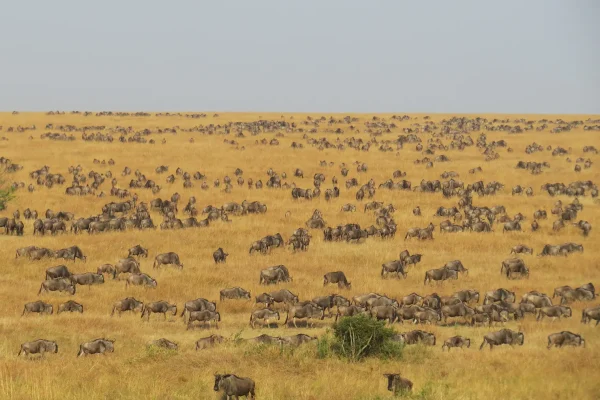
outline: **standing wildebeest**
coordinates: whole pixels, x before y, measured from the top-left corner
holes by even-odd
[[[176,304],[171,304],[166,301],[155,301],[157,302],[145,303],[142,309],[141,318],[143,318],[146,314],[148,322],[151,313],[162,313],[166,321],[166,313],[171,311],[173,315],[177,315],[177,308]]]
[[[287,314],[286,319],[284,322],[284,326],[288,327],[288,322],[291,316],[294,327],[298,328],[296,324],[296,319],[307,319],[307,326],[310,327],[311,319],[315,318],[324,319],[324,310],[320,307],[312,303],[308,303],[308,304],[296,306],[292,306],[289,310]],[[313,326],[314,328],[314,321]]]
[[[387,320],[391,325],[397,318],[396,307],[389,305],[383,305],[379,306],[372,307],[369,311],[371,317],[377,320]]]
[[[464,345],[465,347],[470,348],[471,341],[469,338],[465,338],[462,336],[454,336],[444,341],[442,348],[442,352],[446,347],[450,352],[450,348],[460,348],[462,349]]]
[[[118,301],[114,303],[112,309],[111,316],[113,316],[116,310],[118,313],[119,318],[122,312],[129,311],[135,312],[136,311],[142,311],[143,309],[144,303],[135,299],[134,297],[128,297]]]
[[[118,260],[114,267],[113,274],[113,279],[116,279],[121,273],[140,274],[139,266],[140,266],[139,262],[133,258],[129,257],[130,258],[120,259]]]
[[[264,304],[264,308],[270,307],[274,302],[274,300],[272,296],[267,293],[263,293],[255,297],[255,303],[253,306],[253,308],[260,304]]]
[[[538,312],[537,321],[544,319],[544,317],[551,317],[553,322],[557,317],[560,321],[561,316],[568,317],[572,317],[572,310],[570,307],[557,305],[557,306],[544,307],[540,308]]]
[[[467,290],[462,290],[457,292],[452,295],[452,297],[458,298],[461,302],[466,303],[470,303],[471,301],[475,301],[475,303],[479,303],[480,294],[477,290],[469,289],[465,289]]]
[[[223,374],[225,375],[216,374],[215,377],[214,391],[217,392],[221,390],[225,393],[222,397],[223,400],[235,400],[239,399],[239,396],[244,396],[248,399],[255,399],[255,384],[253,380],[249,378],[241,377],[231,374]]]
[[[103,264],[97,268],[97,274],[107,274],[112,276],[115,272],[114,266],[111,264]]]
[[[221,290],[220,293],[220,301],[224,301],[226,299],[246,299],[250,300],[251,298],[251,293],[248,291],[242,288],[238,287],[232,287],[234,288],[229,288]]]
[[[460,260],[454,260],[446,263],[444,267],[450,270],[463,273],[468,276],[468,269],[466,269]]]
[[[409,332],[403,333],[400,334],[400,337],[406,345],[412,345],[420,343],[431,346],[435,346],[436,342],[436,338],[434,334],[420,330],[414,330]]]
[[[545,294],[534,291],[524,294],[522,297],[521,303],[527,303],[532,304],[538,309],[544,307],[551,307],[552,303],[551,299]]]
[[[202,298],[198,298],[193,300],[187,301],[184,305],[183,310],[180,316],[184,318],[184,324],[185,322],[185,316],[186,312],[189,313],[197,311],[202,311],[207,310],[212,311],[216,311],[216,302],[212,302],[206,299]]]
[[[467,321],[467,316],[472,315],[476,312],[474,310],[463,303],[452,305],[446,305],[441,308],[441,314],[444,321],[446,323],[448,317],[463,317]]]
[[[51,353],[58,353],[58,345],[56,342],[42,339],[39,339],[34,341],[22,343],[18,355],[19,357],[22,353],[27,356],[30,354],[39,354],[43,357],[46,352]]]
[[[75,284],[82,285],[88,285],[91,289],[91,285],[98,284],[104,284],[104,275],[95,273],[89,272],[88,273],[78,274],[72,274],[70,277],[71,281],[75,286]]]
[[[271,292],[269,294],[272,298],[274,302],[278,303],[293,304],[291,305],[298,303],[299,300],[297,295],[293,294],[292,292],[287,289],[282,289],[280,290]]]
[[[260,274],[259,284],[264,284],[266,285],[271,284],[275,284],[281,282],[288,282],[292,280],[290,276],[287,268],[283,265],[277,265],[262,270]]]
[[[128,256],[126,257],[130,258],[134,256],[144,257],[147,258],[148,254],[148,250],[144,248],[140,245],[138,244],[128,250]]]
[[[400,260],[393,261],[382,264],[382,268],[381,275],[384,279],[388,274],[392,273],[396,273],[396,275],[399,279],[400,273],[406,280],[407,274],[404,268],[404,263]]]
[[[54,253],[52,250],[45,248],[38,248],[31,250],[29,253],[29,258],[32,260],[39,260],[45,257],[53,257]]]
[[[324,275],[324,281],[323,285],[325,286],[330,283],[335,284],[337,283],[338,287],[341,288],[351,289],[351,282],[348,281],[343,271],[337,271],[335,272],[330,272]]]
[[[534,250],[524,245],[520,245],[522,244],[518,245],[517,245],[512,248],[510,254],[528,254],[532,255]]]
[[[226,263],[226,257],[230,254],[223,252],[225,251],[221,248],[219,248],[214,252],[213,253],[213,258],[216,264],[217,263]]]
[[[218,330],[218,324],[221,320],[220,313],[216,311],[204,310],[202,311],[194,311],[190,312],[189,317],[187,324],[187,329],[191,328],[194,321],[202,322],[204,325],[207,321],[210,329],[210,322],[215,320],[215,325]]]
[[[338,306],[338,308],[335,319],[336,323],[339,317],[352,316],[367,313],[366,307],[362,307],[354,305],[350,305],[348,306]]]
[[[72,295],[74,295],[76,291],[75,285],[69,279],[63,278],[54,279],[46,280],[42,283],[38,292],[39,296],[42,292],[42,291],[46,292],[51,291],[58,291],[62,292],[65,291]]]
[[[114,352],[114,344],[115,340],[103,339],[96,339],[92,341],[83,343],[81,344],[78,352],[77,357],[84,355],[95,354],[104,354],[104,356],[106,352]]]
[[[165,253],[157,255],[154,262],[153,267],[153,268],[157,268],[162,265],[167,265],[171,264],[175,265],[179,268],[182,269],[184,265],[180,261],[179,257],[176,253],[172,252],[167,252],[169,253]]]
[[[205,338],[202,338],[196,341],[195,346],[195,351],[202,350],[213,347],[218,343],[222,343],[226,339],[222,336],[213,334]]]
[[[552,334],[548,336],[548,350],[553,346],[560,348],[566,345],[575,346],[581,346],[585,347],[585,341],[581,335],[573,333],[569,331],[564,331]]]
[[[516,344],[523,346],[524,342],[524,334],[521,332],[516,332],[509,329],[502,329],[499,331],[490,333],[485,335],[482,343],[479,350],[483,350],[484,345],[489,344],[491,351],[493,348],[493,346],[497,346],[501,345],[506,344],[513,346]]]
[[[387,390],[393,392],[394,395],[402,394],[403,393],[412,391],[413,383],[409,380],[400,376],[400,374],[383,374],[383,376],[387,378],[388,381]]]
[[[523,230],[521,228],[520,221],[516,220],[514,221],[505,222],[503,228],[503,233],[507,231],[519,231]]]
[[[48,268],[46,271],[46,280],[50,279],[63,278],[70,278],[72,274],[67,268],[65,265],[59,265],[57,266]]]
[[[295,335],[290,336],[286,336],[280,337],[281,342],[282,344],[286,344],[294,346],[298,346],[302,344],[310,342],[314,340],[318,340],[319,339],[315,336],[311,336],[304,334],[300,333]]]
[[[15,258],[18,258],[24,256],[30,257],[31,252],[35,250],[38,250],[39,248],[35,246],[29,246],[25,247],[16,249]]]
[[[591,307],[587,308],[582,311],[582,316],[581,323],[586,324],[590,322],[592,321],[590,320],[596,320],[596,325],[597,327],[600,322],[600,306],[595,306],[597,307]]]
[[[37,301],[24,304],[24,307],[22,315],[23,317],[25,314],[34,313],[44,314],[43,313],[49,314],[53,314],[53,306],[40,300]]]
[[[458,279],[458,275],[457,271],[452,270],[446,267],[441,268],[428,270],[425,275],[424,284],[434,281],[444,281],[450,279],[454,279],[454,280]]]
[[[129,276],[126,281],[126,289],[129,285],[142,286],[156,288],[157,286],[157,281],[148,275],[144,273],[134,273]]]
[[[510,259],[507,259],[502,262],[501,267],[501,275],[506,271],[506,277],[511,278],[513,274],[518,274],[522,276],[529,276],[529,271],[525,264],[523,260],[518,258],[514,258]]]
[[[59,314],[63,312],[76,312],[83,313],[83,305],[71,300],[59,305],[58,309],[57,314]]]
[[[270,320],[275,319],[278,321],[280,320],[280,312],[266,308],[265,309],[261,309],[253,311],[250,316],[250,322],[249,320],[250,325],[254,330],[255,326],[255,320],[262,320],[264,326],[270,326]]]
[[[412,228],[408,230],[405,236],[404,240],[415,237],[420,239],[422,240],[426,239],[430,239],[433,240],[433,236],[434,226],[431,222],[427,228],[422,229],[420,228]]]

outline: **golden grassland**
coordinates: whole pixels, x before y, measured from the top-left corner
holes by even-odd
[[[374,291],[397,297],[413,292],[449,294],[468,287],[483,291],[504,287],[520,294],[533,289],[551,294],[555,287],[565,285],[579,286],[590,281],[600,287],[600,243],[596,230],[586,239],[573,225],[553,233],[550,210],[557,199],[570,203],[569,197],[552,198],[539,189],[544,182],[600,181],[599,156],[582,152],[583,145],[600,145],[600,133],[581,129],[559,134],[531,131],[519,135],[487,131],[488,140],[506,140],[514,153],[500,148],[501,159],[486,163],[477,148],[443,152],[452,160],[429,169],[412,161],[425,157],[410,144],[397,152],[380,153],[374,145],[369,152],[329,149],[321,151],[305,143],[302,133],[286,133],[278,146],[258,145],[254,141],[275,136],[271,133],[235,139],[245,151],[223,142],[224,136],[192,133],[152,134],[157,144],[83,142],[77,132],[75,142],[54,142],[38,138],[46,124],[131,126],[135,129],[179,126],[282,118],[280,114],[228,114],[200,119],[169,117],[104,117],[32,113],[0,114],[1,135],[10,140],[0,142],[0,154],[25,167],[5,179],[30,183],[29,172],[45,165],[68,178],[67,167],[80,164],[85,171],[111,172],[118,178],[118,187],[127,188],[130,178],[119,175],[125,166],[139,170],[162,186],[159,198],[180,192],[183,205],[194,194],[199,208],[231,201],[257,200],[268,204],[266,215],[232,216],[232,223],[216,222],[209,227],[174,231],[154,231],[34,237],[28,220],[24,237],[0,236],[0,398],[29,399],[215,399],[213,372],[235,373],[255,379],[258,399],[389,399],[383,372],[399,372],[414,382],[414,399],[480,399],[502,397],[517,399],[593,399],[600,394],[600,327],[580,324],[581,309],[593,304],[574,303],[572,319],[536,323],[532,315],[505,327],[524,330],[526,343],[522,347],[477,351],[484,334],[501,327],[430,326],[394,325],[399,332],[419,328],[436,333],[436,348],[407,347],[401,361],[368,360],[354,365],[335,358],[317,359],[315,343],[295,349],[228,344],[209,350],[194,352],[194,341],[211,333],[248,338],[264,333],[282,335],[304,332],[322,336],[332,320],[321,321],[316,328],[249,329],[248,321],[253,302],[231,301],[217,304],[223,318],[219,330],[187,329],[179,316],[142,321],[138,314],[109,317],[113,302],[131,295],[143,301],[167,300],[181,307],[185,301],[199,297],[218,300],[220,289],[238,285],[256,294],[276,289],[258,286],[259,271],[269,265],[286,264],[294,280],[285,286],[304,299],[340,291],[335,287],[323,287],[322,277],[325,272],[343,270],[352,282],[352,289],[341,294],[348,296]],[[373,213],[362,213],[362,203],[356,213],[341,213],[342,204],[355,203],[356,188],[346,190],[339,168],[342,161],[351,166],[349,177],[356,177],[362,185],[372,177],[378,185],[400,168],[415,187],[422,179],[438,179],[445,170],[457,171],[464,182],[496,180],[505,184],[504,191],[493,197],[474,198],[474,205],[505,205],[510,216],[520,212],[527,216],[524,232],[503,234],[500,227],[490,234],[468,233],[441,235],[436,228],[435,241],[403,241],[406,229],[442,221],[433,215],[438,206],[454,206],[457,200],[426,193],[378,190],[374,199],[395,205],[398,233],[393,240],[370,238],[363,244],[326,243],[317,229],[306,254],[277,248],[267,255],[247,255],[250,242],[279,231],[286,239],[318,208],[330,226],[351,222],[367,226],[374,223]],[[138,243],[150,249],[150,258],[141,260],[141,268],[159,281],[157,289],[125,288],[125,282],[108,279],[104,285],[78,289],[73,299],[85,305],[83,315],[20,316],[25,303],[40,298],[56,306],[70,298],[67,294],[36,295],[47,268],[60,263],[56,260],[31,261],[14,257],[15,248],[31,245],[60,248],[78,244],[87,256],[87,263],[66,263],[71,270],[83,273],[126,256],[128,248]],[[236,167],[244,169],[244,177],[266,181],[268,168],[289,174],[286,181],[304,188],[311,187],[313,173],[324,172],[328,189],[334,175],[340,180],[341,197],[327,203],[323,197],[310,201],[293,201],[289,190],[251,189],[235,185],[231,194],[211,186],[214,179],[232,175]],[[116,198],[74,197],[64,195],[65,186],[37,187],[34,193],[19,189],[16,198],[0,216],[10,215],[16,209],[73,211],[78,217],[99,214],[102,205]],[[534,248],[534,256],[523,256],[531,271],[530,280],[509,280],[499,274],[500,265],[515,244],[526,244]],[[404,249],[424,255],[422,263],[410,269],[407,280],[381,279],[381,263],[392,260]],[[423,286],[424,271],[459,258],[471,273],[441,285]],[[193,173],[198,170],[207,175],[211,189],[203,192],[197,180],[193,189],[183,189],[181,178],[171,185],[153,170],[163,164]],[[17,358],[20,343],[40,338],[58,341],[60,352],[41,359]],[[564,330],[581,333],[588,347],[545,350],[548,334]],[[80,343],[102,336],[116,339],[114,354],[75,358]],[[586,252],[565,257],[535,257],[543,245],[570,242],[583,243]],[[527,155],[524,147],[534,141],[543,145],[570,147],[572,163],[544,152]],[[151,268],[156,253],[176,251],[185,265],[184,270]],[[443,339],[459,334],[472,338],[471,349],[441,352]],[[580,218],[600,227],[598,204],[584,196]],[[163,336],[180,344],[179,352],[149,351],[145,343]],[[518,160],[550,162],[551,167],[539,176],[514,168]],[[315,138],[326,136],[330,142],[352,136],[370,139],[366,133],[351,133],[344,124],[345,134],[324,133],[325,123]],[[537,233],[531,233],[529,227],[534,210],[545,209],[549,215]],[[572,170],[578,156],[590,157],[595,164],[578,174]],[[534,197],[511,196],[510,188],[517,184],[535,189]],[[211,252],[222,246],[230,255],[226,264],[214,265]],[[397,122],[398,129],[377,139],[395,139],[403,127],[424,120],[422,115],[416,120]],[[7,133],[8,126],[38,126],[36,131]],[[368,163],[368,173],[358,173],[351,165],[356,161]],[[156,197],[147,189],[136,190],[143,202]],[[115,166],[93,164],[93,159],[115,159]],[[358,115],[357,127],[364,132],[368,115]],[[543,116],[547,119],[584,119],[589,116]],[[305,179],[291,177],[296,167],[304,170]],[[292,140],[305,144],[305,149],[290,149]],[[319,160],[334,161],[334,167],[319,167]],[[424,216],[414,217],[411,210],[418,204]],[[468,169],[481,166],[484,173],[469,175]],[[438,121],[449,116],[435,114],[431,120]],[[306,115],[292,114],[295,121],[302,121]],[[153,212],[154,223],[158,225],[162,217]],[[109,179],[101,188],[109,193]],[[522,116],[538,120],[542,116]]]

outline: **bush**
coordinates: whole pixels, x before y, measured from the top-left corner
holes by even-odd
[[[403,346],[399,343],[395,342],[391,340],[394,334],[393,330],[385,326],[385,322],[375,320],[363,315],[343,318],[333,326],[334,338],[334,342],[331,347],[335,353],[352,361],[358,361],[364,358],[373,356],[388,359],[397,359],[401,358]],[[324,353],[321,347],[321,343],[319,343],[319,357]]]
[[[0,178],[0,211],[4,210],[6,208],[6,204],[11,200],[14,198],[13,192],[12,188],[8,187],[7,189],[4,184],[5,182]]]

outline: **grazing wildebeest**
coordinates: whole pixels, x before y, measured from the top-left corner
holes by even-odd
[[[409,255],[400,260],[404,263],[405,267],[406,266],[413,264],[414,265],[418,264],[420,262],[423,255],[421,254],[412,254],[414,255]]]
[[[255,399],[255,383],[251,378],[239,377],[233,374],[223,374],[225,375],[216,374],[215,377],[214,392],[222,391],[225,393],[222,397],[223,400],[237,400],[240,396],[244,396],[248,399]]]
[[[59,305],[58,309],[57,314],[59,314],[63,312],[76,312],[83,313],[83,305],[74,301],[70,300],[60,305]]]
[[[270,320],[280,320],[280,312],[266,308],[265,309],[261,309],[253,311],[250,316],[250,326],[255,329],[255,324],[256,320],[262,320],[264,326],[270,326]]]
[[[528,254],[532,255],[534,250],[524,245],[520,245],[522,244],[518,245],[517,245],[512,248],[510,254]]]
[[[55,253],[51,250],[46,248],[38,248],[31,250],[29,253],[29,258],[32,260],[39,260],[45,257],[53,257]]]
[[[404,268],[404,263],[400,260],[393,261],[382,264],[382,268],[381,275],[384,279],[389,273],[395,273],[398,278],[401,274],[405,280],[407,276],[407,273]]]
[[[434,281],[444,281],[450,279],[454,279],[454,280],[458,279],[458,275],[457,271],[452,270],[446,267],[441,268],[428,270],[425,275],[424,284]]]
[[[281,289],[281,290],[270,292],[269,294],[272,298],[274,302],[278,303],[293,304],[291,305],[298,303],[299,300],[297,295],[293,294],[292,292],[287,289]]]
[[[22,343],[18,355],[19,357],[22,353],[27,356],[30,354],[39,354],[43,357],[45,353],[58,353],[58,344],[54,341],[47,340],[43,339],[39,339],[34,341]]]
[[[211,321],[215,321],[215,325],[218,330],[218,324],[221,320],[220,313],[216,311],[204,310],[202,311],[194,311],[190,312],[187,324],[187,329],[193,328],[192,327],[193,322],[197,321],[203,323],[203,326],[207,321],[210,329]]]
[[[266,334],[262,334],[254,338],[244,339],[247,343],[258,344],[281,344],[281,340],[280,337],[272,336]]]
[[[103,339],[96,339],[92,341],[83,343],[80,345],[79,350],[77,357],[84,355],[95,354],[106,354],[106,352],[114,352],[114,344],[115,340]]]
[[[148,250],[140,245],[138,244],[128,250],[128,256],[126,257],[130,258],[134,256],[144,257],[147,258],[148,254]]]
[[[482,343],[479,350],[483,350],[484,345],[489,344],[491,351],[493,348],[493,346],[497,346],[501,345],[506,344],[513,346],[516,344],[523,346],[524,342],[524,334],[521,332],[516,332],[509,329],[502,329],[499,331],[490,333],[485,335]]]
[[[434,334],[420,330],[414,330],[409,332],[403,333],[400,334],[403,342],[407,345],[412,345],[420,343],[431,346],[435,346],[436,342],[436,338]]]
[[[57,291],[61,292],[65,291],[70,294],[74,295],[76,291],[75,285],[69,279],[63,278],[54,279],[46,280],[41,284],[38,294],[39,295],[43,292],[53,291]]]
[[[284,322],[284,326],[288,327],[288,322],[291,316],[294,327],[298,328],[296,324],[296,319],[307,319],[307,326],[310,327],[311,319],[315,318],[324,319],[324,310],[318,306],[312,303],[309,303],[304,305],[295,305],[290,308],[287,314],[286,319]],[[313,328],[314,326],[314,320],[313,322]]]
[[[508,259],[504,260],[501,264],[501,275],[506,271],[506,277],[511,278],[513,274],[518,274],[522,276],[529,276],[529,271],[525,264],[523,260],[518,258]]]
[[[516,299],[515,292],[507,291],[509,290],[502,288],[492,291],[486,292],[483,303],[484,305],[498,301],[504,301],[514,303]]]
[[[105,274],[114,275],[115,271],[114,266],[111,264],[102,264],[101,266],[97,268],[97,274]]]
[[[111,315],[112,317],[117,310],[119,317],[122,312],[130,311],[134,312],[143,310],[144,303],[135,299],[134,297],[128,297],[118,301],[113,304]]]
[[[221,248],[219,248],[214,252],[213,253],[213,258],[216,264],[217,263],[226,263],[226,257],[230,254],[223,252],[225,251]]]
[[[547,344],[548,351],[552,346],[560,348],[567,345],[572,346],[581,346],[585,347],[585,341],[581,335],[573,333],[569,331],[564,331],[552,334],[548,336],[548,346]]]
[[[274,266],[263,269],[260,273],[259,284],[266,284],[264,285],[272,284],[276,284],[280,282],[287,282],[291,280],[289,273],[286,267],[282,265],[277,265],[279,266]]]
[[[178,348],[178,344],[169,340],[164,338],[160,338],[160,339],[155,340],[148,343],[148,347],[158,347],[167,349],[172,350],[177,350]]]
[[[144,304],[142,308],[141,319],[146,315],[149,322],[150,314],[153,313],[162,313],[166,321],[166,313],[171,311],[173,315],[177,315],[177,308],[176,304],[171,304],[166,301],[155,301],[157,302],[152,302]]]
[[[442,352],[446,347],[450,352],[450,348],[460,348],[462,349],[464,345],[465,347],[470,348],[471,341],[469,338],[465,338],[462,336],[453,336],[444,341],[442,348]]]
[[[465,273],[463,274],[468,275],[468,269],[465,268],[460,260],[454,260],[446,263],[444,267],[450,270],[456,271],[457,273],[460,272]]]
[[[557,317],[560,321],[561,317],[572,317],[572,310],[570,307],[557,305],[558,306],[542,307],[538,310],[537,322],[545,318],[543,317],[551,317],[553,322]]]
[[[78,246],[71,246],[71,247],[63,249],[58,250],[54,252],[54,258],[62,258],[66,260],[70,260],[75,261],[75,259],[79,259],[86,263],[87,258]]]
[[[250,300],[251,298],[251,293],[248,291],[242,288],[238,287],[232,287],[234,288],[229,288],[221,290],[220,293],[220,301],[224,301],[226,299],[246,299]]]
[[[46,271],[46,280],[50,279],[63,278],[70,278],[72,274],[68,270],[66,266],[64,265],[59,265],[57,266],[48,268]]]
[[[140,274],[140,265],[138,261],[133,258],[129,257],[124,259],[119,259],[114,266],[113,275],[113,279],[116,279],[121,273]]]
[[[226,339],[222,336],[213,334],[205,338],[202,338],[196,341],[195,346],[195,351],[207,349],[213,347],[218,343],[222,343]]]
[[[74,285],[78,284],[79,285],[88,285],[91,289],[91,285],[100,284],[104,284],[104,275],[95,273],[89,272],[88,273],[78,274],[72,274],[70,277],[71,281]]]
[[[40,300],[37,301],[24,304],[24,307],[22,315],[23,316],[26,314],[32,313],[47,314],[53,314],[53,306]]]
[[[351,282],[348,281],[343,271],[336,271],[334,272],[329,272],[324,275],[324,281],[323,285],[325,286],[330,283],[337,284],[339,288],[351,289]]]
[[[383,376],[387,378],[388,381],[387,390],[393,392],[394,395],[402,394],[403,393],[412,391],[413,383],[409,380],[400,376],[400,374],[383,374]]]
[[[18,258],[24,256],[30,257],[31,252],[35,250],[38,250],[39,248],[35,246],[29,246],[21,248],[20,248],[16,250],[15,258]]]
[[[157,288],[157,281],[148,275],[144,273],[134,273],[129,276],[126,281],[126,289],[130,285],[150,287],[151,288]]]
[[[169,252],[167,253],[160,254],[156,256],[153,266],[153,268],[157,268],[162,265],[167,265],[171,264],[176,266],[181,269],[185,266],[180,261],[179,256],[174,252]]]
[[[581,323],[586,324],[592,321],[592,320],[596,320],[596,325],[597,327],[600,322],[600,306],[595,306],[597,307],[593,307],[585,308],[582,312],[582,316]]]
[[[294,346],[298,346],[302,344],[310,342],[319,339],[315,336],[311,336],[304,334],[300,333],[295,335],[290,336],[286,336],[280,337],[281,342],[282,344],[286,344]]]
[[[202,311],[206,310],[211,311],[216,311],[216,302],[212,302],[206,299],[202,298],[198,298],[193,300],[187,301],[184,305],[183,310],[180,316],[184,318],[184,324],[185,322],[185,316],[186,312],[189,313],[197,311]]]

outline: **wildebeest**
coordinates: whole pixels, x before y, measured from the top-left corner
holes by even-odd
[[[503,261],[501,265],[501,274],[506,270],[506,278],[512,278],[516,274],[522,277],[529,277],[529,269],[526,267],[524,262],[520,259],[512,258],[514,259],[508,259]]]
[[[460,260],[454,260],[446,263],[444,267],[450,270],[463,273],[468,276],[468,269],[466,269]]]
[[[592,320],[596,320],[596,325],[597,327],[600,322],[600,306],[595,306],[597,307],[593,307],[585,308],[582,312],[582,316],[581,323],[586,324],[592,321]]]
[[[144,304],[142,308],[141,319],[146,315],[149,322],[150,314],[153,313],[162,313],[166,321],[166,313],[171,311],[173,315],[177,315],[177,308],[176,304],[171,304],[166,301],[155,301],[157,302],[152,302]]]
[[[470,349],[471,340],[462,336],[453,336],[444,341],[442,348],[442,352],[446,347],[450,352],[450,348],[461,348],[462,350],[463,346],[465,346]]]
[[[163,265],[170,265],[168,264],[174,265],[181,269],[185,266],[180,261],[178,254],[174,252],[169,252],[167,253],[160,254],[156,256],[153,266],[153,268],[157,268]]]
[[[339,306],[336,314],[335,321],[337,321],[339,317],[351,316],[368,313],[367,312],[366,308],[354,305],[350,305],[348,306]]]
[[[32,313],[47,314],[53,314],[53,306],[40,300],[37,301],[26,303],[23,310],[22,317],[26,314]]]
[[[231,374],[223,374],[225,375],[215,374],[214,392],[223,391],[225,396],[221,397],[225,400],[237,399],[241,396],[245,396],[249,399],[255,399],[255,383],[252,379],[238,376]]]
[[[403,342],[407,345],[412,345],[420,343],[431,346],[435,346],[436,342],[436,338],[434,334],[420,330],[414,330],[409,332],[401,333],[400,336]]]
[[[482,343],[480,347],[481,351],[485,345],[489,344],[491,351],[493,348],[493,346],[497,346],[501,345],[506,344],[513,346],[516,344],[523,346],[524,342],[524,334],[521,332],[516,332],[509,329],[502,329],[499,331],[490,333],[485,335]]]
[[[118,301],[113,304],[111,315],[112,317],[117,310],[120,317],[122,312],[130,311],[134,312],[143,310],[144,303],[138,300],[133,297],[128,297]]]
[[[581,335],[573,333],[569,331],[564,331],[552,334],[548,336],[548,346],[547,344],[548,351],[552,346],[560,348],[567,345],[572,346],[581,346],[585,347],[585,341]]]
[[[58,344],[54,341],[47,340],[43,339],[39,339],[34,341],[22,343],[18,355],[19,356],[24,353],[27,357],[30,354],[39,354],[43,357],[45,353],[58,353]]]
[[[264,304],[264,307],[269,307],[274,303],[274,299],[273,298],[270,294],[267,293],[263,293],[255,297],[255,304],[253,308],[258,305],[260,304]]]
[[[528,254],[532,255],[534,250],[524,245],[519,244],[519,245],[514,246],[511,250],[510,254]]]
[[[37,247],[35,246],[29,246],[25,247],[16,249],[15,258],[18,258],[24,256],[30,257],[31,252],[40,248]]]
[[[398,278],[401,274],[405,280],[407,276],[407,273],[404,268],[404,263],[400,260],[393,261],[382,264],[382,268],[381,275],[384,279],[389,273],[395,273]]]
[[[88,285],[91,289],[91,285],[100,284],[104,284],[104,275],[95,273],[89,272],[88,273],[78,274],[72,274],[70,277],[71,281],[75,286],[75,284],[82,285]]]
[[[337,284],[339,288],[351,289],[352,285],[347,279],[343,271],[336,271],[334,272],[329,272],[324,275],[324,281],[323,285],[325,286],[330,283]]]
[[[271,284],[275,284],[281,282],[289,282],[291,279],[288,269],[283,265],[277,265],[279,266],[274,266],[261,270],[259,280],[259,284],[264,284],[266,285]]]
[[[213,334],[205,338],[202,338],[196,341],[195,346],[195,351],[207,349],[213,347],[217,344],[222,343],[226,339],[222,336]]]
[[[288,327],[288,322],[291,317],[293,324],[297,329],[296,319],[307,319],[307,326],[310,326],[311,319],[318,318],[322,320],[324,319],[324,310],[316,305],[312,303],[307,304],[298,306],[294,304],[289,310],[287,314],[286,319],[284,322],[284,326]],[[314,326],[314,320],[313,322],[313,328]]]
[[[558,306],[541,307],[538,312],[537,321],[544,319],[544,317],[550,317],[553,321],[557,318],[560,320],[561,317],[572,317],[572,310],[570,307],[557,305]]]
[[[76,291],[75,285],[69,279],[63,278],[54,279],[46,280],[42,283],[38,292],[38,295],[44,292],[53,291],[57,291],[61,292],[65,291],[70,294],[74,295]]]
[[[441,268],[428,270],[425,275],[424,284],[434,281],[444,281],[450,279],[454,279],[454,280],[458,279],[458,275],[457,271],[455,271],[446,267]]]
[[[148,275],[144,273],[134,273],[127,278],[126,283],[126,289],[131,285],[137,286],[141,286],[153,288],[157,288],[157,281]]]
[[[63,312],[74,312],[83,313],[83,305],[74,301],[70,300],[58,306],[57,314],[59,314]]]
[[[246,299],[250,300],[251,298],[251,293],[248,291],[242,288],[238,287],[234,287],[232,288],[227,288],[220,291],[220,301],[224,301],[226,299]]]
[[[147,258],[148,256],[148,250],[140,245],[138,244],[128,250],[128,256],[126,257],[130,258],[134,256],[144,257]]]
[[[256,310],[251,313],[250,318],[250,326],[255,329],[255,320],[261,320],[265,326],[269,326],[271,320],[280,320],[280,312],[266,308],[264,309]]]
[[[226,259],[229,254],[224,252],[225,251],[221,248],[219,248],[214,252],[213,253],[213,258],[216,264],[217,263],[226,263]]]
[[[484,305],[498,301],[505,301],[510,303],[514,303],[516,299],[515,293],[503,288],[498,289],[493,291],[486,292],[483,303]]]
[[[392,392],[396,395],[412,391],[413,383],[409,380],[400,376],[400,374],[383,374],[383,376],[387,378],[388,381],[387,390]]]
[[[172,350],[177,350],[178,348],[178,344],[169,340],[164,338],[159,338],[161,339],[154,340],[148,343],[148,347],[158,347],[167,349]]]
[[[311,336],[304,334],[300,333],[295,335],[289,336],[284,336],[280,337],[280,340],[282,344],[286,344],[294,346],[298,346],[302,344],[310,342],[319,339],[315,336]]]
[[[208,323],[210,328],[211,321],[215,321],[215,325],[218,330],[218,324],[221,320],[220,313],[216,311],[205,310],[201,311],[194,311],[190,312],[187,324],[187,329],[191,329],[193,322],[197,321],[203,323],[203,324]]]
[[[59,265],[57,266],[48,268],[46,271],[46,275],[45,279],[48,280],[48,279],[65,278],[70,278],[72,274],[68,270],[66,266],[64,265]]]
[[[505,222],[503,228],[503,233],[507,231],[519,231],[523,230],[521,228],[520,221],[516,220],[514,221]]]
[[[216,311],[216,302],[212,302],[206,299],[202,298],[198,298],[193,300],[188,301],[185,303],[180,317],[183,317],[185,323],[185,316],[186,312],[189,313],[197,311],[202,311],[206,310],[211,311]]]
[[[379,306],[372,307],[369,311],[371,317],[377,320],[387,320],[389,324],[393,324],[393,323],[397,318],[396,307],[389,305],[383,305]]]
[[[70,260],[75,261],[75,259],[79,259],[86,263],[87,258],[78,246],[71,246],[71,247],[63,249],[58,250],[54,252],[54,258],[62,258],[66,260]]]
[[[83,343],[80,345],[79,350],[77,357],[84,355],[95,354],[104,354],[107,352],[114,352],[114,344],[115,340],[106,339],[102,338],[103,339],[96,339],[92,341]]]
[[[35,248],[29,252],[29,258],[32,260],[39,260],[45,257],[53,257],[55,253],[51,250],[46,248]]]
[[[113,279],[116,279],[121,273],[140,274],[140,265],[138,261],[131,257],[123,259],[119,259],[114,266],[113,273]]]
[[[544,307],[551,307],[552,303],[551,299],[545,294],[534,291],[522,295],[521,303],[529,303],[534,305],[538,309]]]

